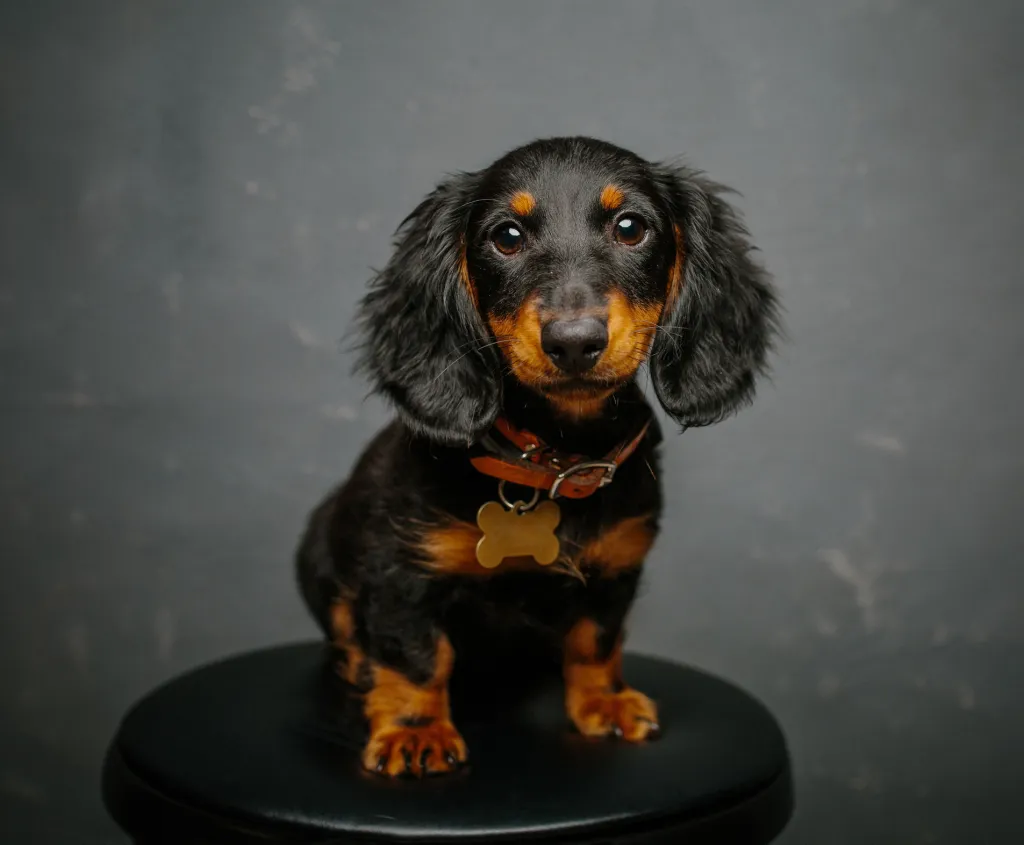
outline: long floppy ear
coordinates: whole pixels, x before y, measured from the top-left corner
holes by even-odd
[[[489,428],[500,407],[499,364],[475,305],[475,292],[467,270],[465,254],[466,232],[477,175],[461,174],[440,185],[398,226],[392,259],[372,280],[359,310],[363,341],[359,367],[370,376],[377,390],[393,403],[404,422],[417,433],[446,444],[463,445],[474,440]]]
[[[667,302],[650,356],[650,372],[657,397],[668,414],[685,428],[715,424],[752,400],[757,376],[765,370],[766,357],[779,326],[777,299],[768,274],[752,259],[750,237],[736,211],[722,197],[729,190],[686,167],[658,166],[654,177],[674,223],[677,252]]]

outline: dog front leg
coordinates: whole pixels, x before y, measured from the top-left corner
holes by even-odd
[[[469,759],[466,744],[451,720],[448,685],[455,659],[454,650],[447,636],[431,627],[427,621],[404,615],[399,628],[393,627],[385,636],[378,625],[361,624],[353,604],[342,600],[334,607],[334,642],[344,656],[343,675],[362,691],[364,712],[369,728],[369,738],[362,752],[362,765],[368,770],[391,777],[420,777],[441,774],[457,769]]]
[[[565,706],[567,714],[581,734],[593,737],[613,736],[632,742],[655,738],[660,731],[656,705],[648,696],[626,685],[622,676],[622,648],[625,616],[635,591],[637,573],[629,573],[613,579],[599,578],[587,588],[592,594],[588,609],[572,627],[565,638],[563,654],[563,674],[565,686]]]

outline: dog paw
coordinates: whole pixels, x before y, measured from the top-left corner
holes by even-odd
[[[465,764],[468,758],[467,748],[462,736],[448,720],[433,720],[425,723],[400,724],[384,728],[372,734],[363,752],[362,761],[364,768],[381,775],[393,777],[420,777],[444,774],[456,770]]]
[[[627,688],[616,693],[603,690],[584,690],[569,695],[567,702],[568,713],[580,734],[591,737],[604,737],[613,736],[631,742],[656,739],[660,733],[656,706],[652,700],[637,690]]]

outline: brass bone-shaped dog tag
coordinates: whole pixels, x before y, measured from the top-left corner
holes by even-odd
[[[478,511],[477,523],[483,534],[476,547],[476,556],[480,565],[488,569],[497,568],[506,557],[531,556],[539,565],[549,565],[558,558],[560,547],[559,541],[554,532],[560,520],[560,509],[556,501],[546,500],[533,509],[525,511],[523,502],[517,502],[511,511],[495,501],[486,502]]]

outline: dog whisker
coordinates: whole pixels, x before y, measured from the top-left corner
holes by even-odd
[[[448,364],[431,380],[430,384],[432,384],[440,378],[453,366],[468,356],[472,354],[494,346],[500,345],[502,341],[497,341],[490,342],[469,350],[456,358]]]
[[[637,329],[632,332],[632,334],[654,334],[659,331],[663,332],[671,336],[681,336],[688,333],[692,334],[692,331],[687,329],[671,329],[665,326],[651,326]]]
[[[493,345],[498,345],[508,343],[518,342],[518,339],[513,337],[500,337],[492,342],[485,342],[483,346],[479,346],[480,349]],[[455,351],[460,351],[469,347],[474,347],[482,342],[478,339],[473,339],[473,340],[466,342],[455,347]]]
[[[453,209],[453,213],[455,213],[476,204],[493,202],[493,198],[482,198],[471,200]]]

